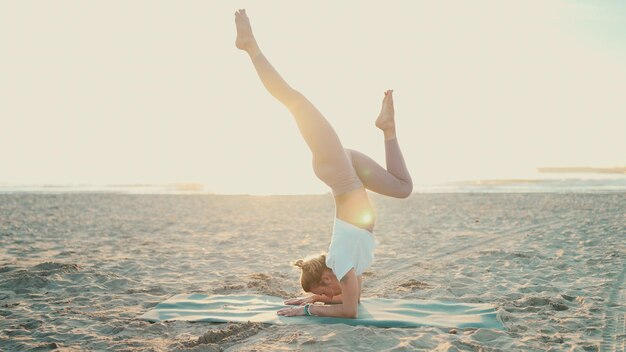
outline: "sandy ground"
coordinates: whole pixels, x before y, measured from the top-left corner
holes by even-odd
[[[165,299],[179,293],[260,293],[292,298],[301,294],[297,280],[300,273],[289,262],[328,249],[334,209],[330,195],[265,197],[202,195],[42,194],[0,194],[0,351],[44,350],[189,351],[321,351],[394,351],[425,350],[448,351],[624,351],[626,341],[626,194],[536,194],[415,194],[403,201],[372,195],[379,216],[375,234],[380,242],[374,265],[365,273],[364,296],[413,299],[429,299],[493,303],[508,330],[468,329],[451,333],[446,328],[386,329],[340,325],[277,326],[258,324],[218,324],[175,322],[151,324],[136,318]]]

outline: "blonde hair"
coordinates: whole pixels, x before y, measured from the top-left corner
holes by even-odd
[[[300,259],[293,263],[294,266],[301,268],[301,276],[300,280],[302,288],[306,292],[310,292],[310,289],[319,286],[321,279],[322,275],[326,269],[330,269],[326,265],[326,257],[325,253],[315,257],[309,257],[304,260]]]

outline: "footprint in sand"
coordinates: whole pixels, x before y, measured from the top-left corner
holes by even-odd
[[[197,340],[183,343],[181,347],[179,344],[169,347],[175,350],[221,351],[229,347],[258,333],[263,324],[247,322],[248,323],[229,323],[224,327],[210,330],[197,338]]]
[[[219,288],[215,289],[214,288],[213,293],[222,294],[229,294],[234,293],[243,289],[245,285],[235,284],[226,284]]]
[[[429,289],[431,286],[427,283],[412,279],[408,281],[399,285],[398,286],[405,289],[409,289],[412,291],[416,290]]]

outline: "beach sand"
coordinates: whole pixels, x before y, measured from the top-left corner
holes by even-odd
[[[330,240],[334,207],[331,195],[307,196],[136,195],[94,194],[0,194],[0,351],[52,350],[173,351],[401,351],[424,350],[447,351],[624,351],[626,338],[626,193],[563,194],[553,193],[511,194],[414,194],[404,201],[372,195],[377,211],[376,237],[380,241],[373,266],[364,275],[364,297],[375,297],[493,303],[508,330],[502,331],[483,329],[396,328],[388,329],[339,325],[306,325],[220,324],[180,322],[150,323],[136,318],[168,297],[181,293],[257,293],[291,297],[302,295],[298,282],[299,272],[289,264],[299,258],[326,251]]]

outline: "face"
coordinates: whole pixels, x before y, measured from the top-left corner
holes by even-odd
[[[339,282],[334,274],[330,271],[326,271],[323,275],[322,273],[321,281],[319,285],[315,287],[311,288],[310,292],[318,295],[322,295],[326,296],[330,298],[341,294],[341,288]]]

